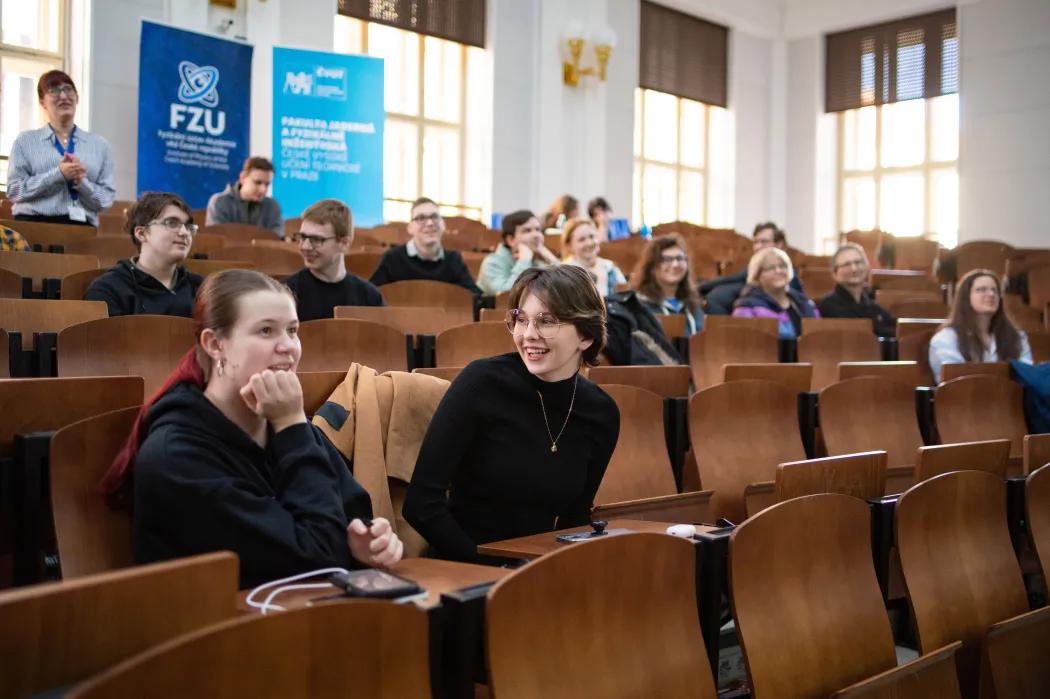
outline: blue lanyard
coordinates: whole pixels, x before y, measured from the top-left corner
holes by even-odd
[[[51,126],[54,137],[53,144],[60,157],[60,159],[64,157],[67,152],[72,155],[75,151],[75,143],[74,138],[76,131],[76,127],[74,124],[69,136],[69,145],[68,149],[64,149],[57,134]],[[70,196],[73,201],[77,201],[78,197],[78,193],[74,185],[71,181],[67,180],[66,183]]]

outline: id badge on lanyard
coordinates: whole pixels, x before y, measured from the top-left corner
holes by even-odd
[[[67,180],[66,184],[71,200],[68,213],[70,220],[79,222],[83,222],[87,221],[86,212],[79,200],[78,193],[73,183]],[[75,143],[74,138],[76,131],[75,124],[70,132],[68,149],[64,149],[61,144],[60,140],[52,127],[55,138],[54,145],[56,150],[62,159],[68,153],[72,155],[75,151]]]

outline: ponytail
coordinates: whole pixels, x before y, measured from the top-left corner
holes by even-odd
[[[179,383],[189,383],[203,390],[206,385],[204,371],[197,357],[197,350],[196,346],[186,353],[164,383],[142,406],[132,426],[127,439],[98,485],[98,490],[105,498],[111,509],[130,509],[132,500],[132,470],[135,459],[148,430],[146,420],[149,411],[157,400]]]

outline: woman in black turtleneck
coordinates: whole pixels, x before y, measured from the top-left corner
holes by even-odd
[[[619,412],[614,401],[597,386],[578,374],[583,363],[594,364],[607,336],[604,305],[587,272],[572,265],[524,271],[512,288],[508,321],[518,352],[471,362],[453,382],[434,415],[421,448],[403,510],[406,519],[430,544],[432,556],[464,561],[479,561],[478,544],[588,523],[594,497],[614,449],[619,434]]]

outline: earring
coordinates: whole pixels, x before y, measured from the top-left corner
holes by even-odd
[[[223,358],[218,360],[216,368],[216,372],[219,377],[223,376],[225,367],[226,360]]]

